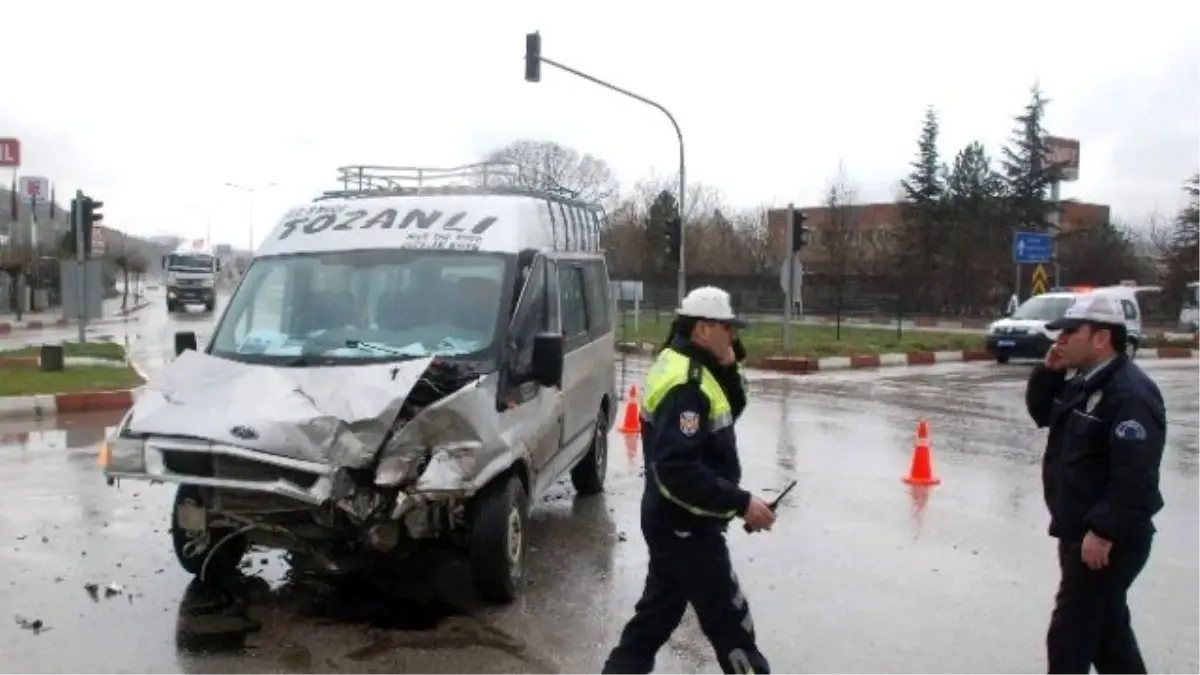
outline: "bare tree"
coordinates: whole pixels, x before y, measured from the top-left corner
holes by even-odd
[[[828,261],[829,270],[840,279],[844,279],[861,250],[861,234],[855,211],[856,189],[848,183],[843,166],[839,163],[838,169],[827,190],[824,204],[825,210],[825,221],[820,228],[820,242]]]
[[[749,264],[747,271],[757,275],[770,274],[782,264],[786,242],[782,230],[772,231],[769,225],[769,206],[763,205],[755,209],[743,212],[735,218],[735,225]]]
[[[575,193],[582,199],[599,203],[610,209],[615,207],[619,189],[619,184],[607,162],[590,154],[581,154],[576,150],[552,141],[521,139],[489,152],[486,157],[487,161],[505,161],[521,165],[522,171],[518,174],[488,178],[535,189],[565,188]]]

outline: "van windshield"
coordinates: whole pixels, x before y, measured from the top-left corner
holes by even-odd
[[[236,360],[299,365],[392,360],[433,355],[475,357],[492,347],[502,318],[508,322],[505,287],[511,286],[511,263],[505,256],[473,252],[390,250],[328,252],[259,258],[252,263],[212,338],[211,354]]]
[[[1048,322],[1061,318],[1067,310],[1075,301],[1075,297],[1058,297],[1036,296],[1023,303],[1012,315],[1011,319],[1044,321]]]

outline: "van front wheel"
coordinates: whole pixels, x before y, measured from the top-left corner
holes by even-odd
[[[249,547],[244,535],[229,536],[231,531],[207,526],[202,530],[189,530],[184,528],[181,515],[186,518],[189,511],[204,510],[204,502],[200,489],[193,485],[179,485],[171,513],[171,533],[174,551],[181,566],[187,573],[208,578],[225,575],[235,570]],[[211,556],[205,569],[205,562]]]
[[[524,486],[515,474],[491,483],[477,495],[472,505],[473,515],[469,540],[470,564],[477,591],[484,600],[495,603],[506,603],[514,600],[524,573],[525,556],[527,549],[527,524],[528,499]]]

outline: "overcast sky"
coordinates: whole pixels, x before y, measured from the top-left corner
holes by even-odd
[[[0,136],[18,136],[24,144],[24,173],[52,178],[61,196],[79,187],[105,201],[106,224],[133,232],[202,236],[210,220],[214,240],[246,246],[251,211],[248,196],[223,184],[277,185],[254,195],[255,239],[260,239],[286,207],[334,186],[335,167],[343,164],[448,165],[473,161],[492,147],[521,136],[554,140],[608,159],[626,186],[644,175],[674,173],[678,154],[674,132],[659,111],[551,69],[537,85],[523,82],[524,33],[541,29],[544,55],[657,100],[674,113],[686,137],[688,178],[719,187],[735,205],[816,203],[840,160],[863,201],[888,201],[912,157],[924,107],[934,105],[943,117],[942,151],[947,155],[978,138],[997,156],[1037,78],[1050,98],[1048,131],[1081,140],[1081,181],[1065,186],[1064,197],[1111,204],[1120,218],[1139,219],[1154,210],[1171,215],[1181,202],[1180,184],[1200,162],[1200,3],[1142,1],[1133,5],[1074,2],[757,2],[753,3],[607,2],[310,2],[72,2],[0,0],[0,49],[8,58],[6,85],[0,94]]]

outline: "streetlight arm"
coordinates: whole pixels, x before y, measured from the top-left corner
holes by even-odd
[[[662,105],[645,97],[547,58],[539,57],[540,61],[583,79],[634,99],[659,110],[668,118],[676,133],[679,146],[679,185],[678,206],[681,226],[680,230],[677,290],[681,303],[686,292],[685,251],[686,237],[684,233],[683,220],[685,216],[686,183],[685,174],[685,154],[684,139],[679,125],[673,115]]]
[[[673,115],[662,105],[652,100],[562,64],[541,56],[541,61],[571,74],[632,98],[657,109],[665,115],[673,126],[679,140],[681,164],[683,164],[684,151],[683,147],[684,143],[681,129]]]

